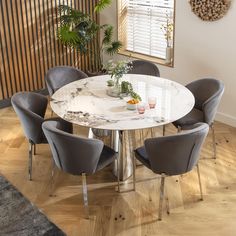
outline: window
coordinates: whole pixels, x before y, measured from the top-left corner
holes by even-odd
[[[165,64],[168,58],[166,58],[167,54],[167,46],[173,48],[174,14],[174,8],[175,0],[118,0],[118,34],[119,40],[123,43],[123,47],[120,54],[130,55],[138,58],[150,60],[158,63]],[[166,64],[172,65],[172,59]]]

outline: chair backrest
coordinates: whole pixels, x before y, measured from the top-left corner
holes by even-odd
[[[57,90],[65,85],[80,79],[86,78],[89,76],[82,71],[73,67],[67,66],[58,66],[50,69],[48,71],[45,77],[45,79],[48,91],[50,96],[57,91]]]
[[[36,144],[41,142],[44,136],[41,126],[44,120],[44,117],[46,110],[48,102],[48,99],[44,96],[40,94],[31,92],[18,92],[12,96],[11,101],[13,107],[19,118],[24,131],[26,137],[31,141]]]
[[[145,140],[145,145],[146,151],[150,161],[151,167],[154,173],[160,174],[164,173],[167,175],[177,175],[185,173],[193,169],[193,168],[197,163],[202,145],[207,135],[209,128],[208,124],[202,123],[195,124],[193,129],[176,134],[176,135],[153,138]]]
[[[52,152],[53,158],[58,168],[70,174],[79,175],[83,173],[89,174],[93,174],[96,170],[101,153],[103,149],[104,144],[102,141],[93,139],[84,138],[71,134],[65,132],[61,130],[60,123],[56,121],[45,121],[42,126],[44,132],[50,146]]]
[[[185,86],[193,93],[193,94],[195,98],[195,105],[194,107],[204,112],[204,121],[210,125],[213,121],[219,104],[224,91],[224,85],[221,81],[211,78],[207,78],[203,79],[200,79],[192,82]]]
[[[132,69],[127,73],[132,74],[139,74],[155,76],[160,77],[160,72],[157,66],[153,63],[148,61],[140,60],[135,60],[133,61],[132,62]]]

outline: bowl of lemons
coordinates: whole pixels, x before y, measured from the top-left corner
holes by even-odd
[[[126,106],[128,110],[136,110],[137,109],[137,105],[139,102],[139,100],[137,99],[131,99],[126,102]]]

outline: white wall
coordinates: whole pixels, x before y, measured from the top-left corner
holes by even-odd
[[[223,122],[236,127],[236,25],[236,5],[235,1],[232,1],[232,5],[229,11],[225,17],[215,22],[205,22],[201,20],[196,16],[192,12],[188,1],[182,0],[176,0],[175,49],[175,63],[174,68],[158,65],[162,77],[171,79],[183,84],[185,84],[193,80],[206,77],[213,77],[223,81],[225,85],[225,92],[222,99],[216,119]],[[116,1],[113,0],[113,5],[103,11],[101,17],[101,23],[108,23],[117,26]]]

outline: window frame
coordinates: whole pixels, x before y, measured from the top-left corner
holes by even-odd
[[[117,34],[118,40],[122,42],[123,46],[122,47],[119,51],[118,54],[125,56],[130,57],[137,59],[146,60],[151,62],[169,67],[174,67],[175,57],[175,37],[176,19],[176,0],[172,0],[174,1],[173,12],[173,50],[172,54],[173,53],[172,61],[171,63],[167,63],[165,59],[144,54],[127,50],[126,48],[125,50],[125,45],[120,35],[120,6],[119,8],[120,2],[123,0],[117,0],[116,6],[117,20]]]

